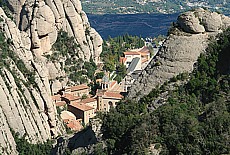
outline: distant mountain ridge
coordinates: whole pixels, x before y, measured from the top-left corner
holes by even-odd
[[[146,13],[164,13],[166,14],[171,13],[180,12],[192,9],[192,8],[203,7],[220,12],[225,13],[229,12],[230,4],[227,0],[221,0],[217,1],[213,0],[188,0],[184,1],[180,0],[137,0],[130,1],[124,0],[112,0],[108,1],[104,0],[82,0],[83,9],[84,9],[86,13],[99,14],[125,14]]]

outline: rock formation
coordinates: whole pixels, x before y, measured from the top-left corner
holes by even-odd
[[[166,81],[180,73],[187,72],[192,72],[194,64],[197,60],[200,54],[204,52],[209,42],[208,40],[210,36],[215,36],[224,29],[230,26],[230,19],[229,17],[202,9],[195,9],[197,10],[187,12],[180,15],[177,21],[178,28],[176,28],[175,32],[169,35],[165,41],[162,47],[156,56],[149,64],[134,83],[127,97],[134,98],[138,100],[143,96],[148,94],[151,90],[157,86],[162,84]]]
[[[230,25],[230,19],[227,17],[221,14],[220,14],[206,10],[200,8],[193,11],[186,12],[182,14],[178,17],[178,21],[177,21],[180,26],[185,32],[192,33],[211,32],[216,32],[222,29],[224,29],[228,26]]]
[[[13,53],[7,60],[7,65],[0,65],[0,97],[1,95],[0,106],[0,154],[17,154],[15,142],[11,131],[17,132],[21,136],[25,135],[27,140],[32,143],[43,142],[64,132],[63,124],[58,121],[55,105],[52,102],[51,97],[50,80],[54,80],[54,88],[57,89],[63,86],[63,84],[55,80],[57,77],[65,75],[65,71],[61,67],[59,63],[54,63],[47,60],[43,55],[47,53],[52,53],[52,46],[56,41],[59,30],[67,31],[69,35],[74,37],[74,40],[80,45],[78,51],[79,58],[88,61],[91,56],[96,63],[102,50],[102,39],[94,29],[90,27],[86,14],[82,10],[80,0],[57,0],[53,1],[49,0],[41,1],[43,0],[8,0],[8,5],[12,12],[14,20],[8,18],[2,8],[0,8],[0,30],[4,33],[6,40],[10,44],[10,48]],[[0,56],[4,52],[0,46]]]

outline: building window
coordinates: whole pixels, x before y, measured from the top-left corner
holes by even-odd
[[[112,106],[113,104],[113,102],[111,101],[109,101],[109,105]]]
[[[110,101],[108,102],[110,106],[113,106],[113,103]]]

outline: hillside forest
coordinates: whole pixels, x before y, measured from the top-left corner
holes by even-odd
[[[145,154],[149,152],[149,147],[152,146],[162,154],[167,154],[171,155],[180,154],[210,154],[214,155],[219,154],[230,154],[230,100],[229,96],[230,92],[230,77],[229,72],[230,60],[230,28],[218,36],[219,39],[212,39],[205,53],[201,54],[195,66],[195,70],[191,74],[185,73],[180,74],[166,82],[163,85],[153,89],[147,96],[145,96],[138,102],[127,99],[120,102],[117,107],[110,112],[102,116],[103,123],[102,130],[103,128],[104,141],[106,141],[107,147],[101,149],[104,154]],[[163,93],[167,93],[167,100],[157,109],[152,111],[155,99],[161,96]],[[174,89],[171,89],[173,85]]]

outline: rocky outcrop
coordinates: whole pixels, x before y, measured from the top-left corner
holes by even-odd
[[[13,54],[7,58],[7,65],[3,65],[4,63],[0,62],[0,116],[1,120],[0,125],[0,154],[17,154],[15,142],[11,130],[26,138],[29,142],[34,143],[43,142],[59,135],[65,132],[62,124],[59,120],[57,116],[56,108],[51,99],[52,91],[56,91],[67,84],[67,78],[61,82],[57,79],[66,75],[64,70],[60,63],[48,61],[44,54],[52,53],[52,46],[57,40],[58,31],[63,30],[68,32],[80,46],[77,47],[79,57],[86,61],[91,57],[97,62],[102,49],[102,40],[98,33],[89,25],[86,14],[82,10],[80,0],[57,0],[53,1],[49,0],[20,0],[18,1],[8,0],[8,4],[14,14],[15,22],[6,16],[1,7],[0,10],[0,29],[4,34]],[[0,58],[3,51],[0,46]]]
[[[193,12],[187,12],[183,14],[178,17],[178,23],[183,30],[189,33],[198,33],[205,32],[205,29],[203,25],[201,25],[199,20],[195,15]]]
[[[95,29],[91,28],[86,15],[82,8],[81,4],[79,0],[64,0],[66,1],[57,0],[53,1],[49,0],[42,1],[44,0],[24,0],[16,5],[14,1],[9,1],[10,5],[15,8],[13,9],[20,14],[16,21],[18,21],[18,26],[21,31],[26,33],[28,38],[31,38],[29,44],[28,39],[23,39],[25,44],[27,44],[30,49],[36,56],[44,62],[46,62],[42,57],[45,54],[52,54],[52,45],[56,42],[58,33],[61,30],[68,32],[69,36],[74,38],[78,46],[75,51],[77,52],[78,57],[85,61],[89,61],[91,57],[97,64],[99,60],[100,53],[102,52],[102,39]],[[63,71],[59,68],[55,67],[49,67],[48,69],[52,68],[51,73],[49,74],[55,75],[52,73],[57,72],[56,77],[52,76],[52,80],[58,78],[63,75]],[[56,81],[52,87],[58,87],[62,84],[60,82]],[[48,63],[49,66],[53,66]]]
[[[129,92],[128,97],[132,98],[136,98],[138,100],[143,96],[148,94],[152,89],[162,84],[166,81],[180,73],[187,72],[192,72],[194,65],[198,58],[201,53],[204,52],[209,42],[209,37],[214,36],[230,25],[228,17],[202,9],[197,9],[197,10],[184,13],[178,17],[178,21],[177,22],[179,27],[176,31],[176,33],[170,34],[167,38],[162,47],[159,51],[156,57],[152,59],[152,60],[134,83]],[[202,21],[202,24],[197,21]]]
[[[186,12],[181,14],[178,18],[177,22],[182,29],[186,32],[191,33],[213,32],[216,32],[227,27],[230,23],[229,18],[221,14],[220,14],[199,8],[193,11]]]
[[[27,32],[31,38],[31,48],[35,54],[40,55],[50,52],[52,46],[55,42],[57,38],[58,31],[62,30],[67,31],[69,35],[74,37],[76,42],[81,46],[76,50],[79,51],[78,55],[84,60],[89,60],[91,56],[96,62],[99,60],[99,56],[102,50],[102,39],[98,33],[94,29],[90,27],[86,14],[82,10],[81,4],[79,0],[64,0],[66,1],[57,0],[53,1],[49,0],[42,1],[44,0],[24,0],[17,4],[16,6],[14,1],[9,1],[10,5],[14,8],[15,12],[22,14],[17,19],[20,30]]]

